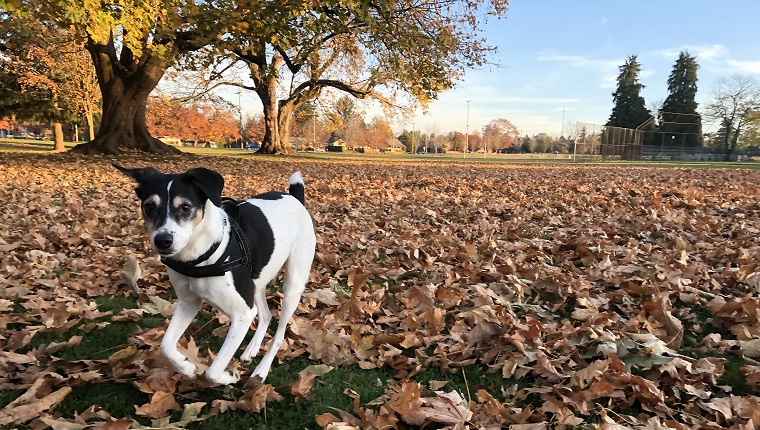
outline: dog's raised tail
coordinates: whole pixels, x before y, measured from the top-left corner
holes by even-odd
[[[288,193],[292,196],[296,198],[304,205],[305,199],[304,184],[303,179],[301,173],[297,171],[290,176],[289,183]]]

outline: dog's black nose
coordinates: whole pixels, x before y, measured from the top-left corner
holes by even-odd
[[[157,235],[156,235],[154,239],[154,243],[157,248],[161,250],[165,250],[171,247],[173,243],[173,236],[168,233],[162,233]]]

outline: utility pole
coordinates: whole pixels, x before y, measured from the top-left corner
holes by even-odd
[[[561,133],[561,137],[564,138],[564,121],[565,113],[565,109],[563,106],[562,115]]]
[[[411,151],[412,155],[415,155],[416,153],[414,141],[415,131],[415,122],[412,122],[411,125],[412,125],[411,144]]]
[[[467,100],[467,109],[466,126],[465,143],[465,147],[463,151],[463,158],[466,158],[466,154],[469,148],[469,120],[470,102],[473,100]]]
[[[237,92],[239,104],[239,116],[240,120],[241,142],[241,148],[245,150],[246,146],[244,136],[244,130],[243,115],[241,99],[241,90],[238,90]]]

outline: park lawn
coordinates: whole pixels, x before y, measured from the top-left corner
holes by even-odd
[[[39,428],[153,427],[224,428],[396,428],[532,425],[536,428],[613,425],[641,428],[664,426],[739,428],[757,420],[760,383],[758,305],[760,301],[760,207],[757,200],[760,172],[750,169],[653,168],[625,165],[516,164],[439,159],[329,156],[321,154],[287,157],[187,155],[172,157],[89,157],[5,152],[0,159],[4,210],[0,217],[0,319],[5,329],[0,340],[0,427]],[[175,299],[164,268],[150,250],[131,183],[110,166],[111,162],[175,172],[198,166],[215,168],[226,178],[225,194],[237,198],[285,188],[288,176],[297,169],[304,173],[307,205],[314,219],[319,244],[311,279],[270,376],[262,386],[247,380],[254,365],[231,364],[244,378],[230,387],[211,386],[202,378],[187,380],[167,368],[157,349]],[[227,319],[206,306],[181,342],[192,359],[207,365],[223,341]],[[141,272],[135,288],[128,286],[127,260],[137,260]],[[280,300],[276,286],[269,288],[269,304],[276,319]]]
[[[301,152],[288,156],[279,156],[286,159],[293,158],[311,160],[353,160],[403,162],[497,164],[563,164],[593,166],[648,167],[683,168],[760,169],[760,163],[756,161],[730,162],[704,161],[656,161],[642,160],[634,161],[604,160],[599,156],[580,156],[576,159],[570,154],[492,154],[451,152],[440,154],[358,153],[349,151],[344,153],[330,152]],[[53,142],[22,139],[0,139],[0,153],[37,152],[42,153],[53,149]],[[253,151],[231,148],[180,147],[181,151],[190,154],[205,156],[247,157],[259,155]],[[70,148],[78,144],[74,142],[65,142],[65,147]]]

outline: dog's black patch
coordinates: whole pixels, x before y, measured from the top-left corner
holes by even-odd
[[[271,191],[272,192],[268,192],[257,195],[253,197],[254,199],[267,200],[278,200],[282,199],[284,195],[286,195],[287,194],[281,192]]]
[[[260,275],[261,271],[268,263],[274,251],[274,234],[266,217],[257,206],[247,203],[231,205],[224,204],[224,208],[228,215],[238,224],[244,239],[240,244],[241,247],[245,246],[249,257],[249,279],[257,279]],[[243,299],[252,307],[254,287],[252,282],[247,282],[233,272],[233,276],[236,289]]]
[[[142,212],[145,220],[154,226],[160,226],[164,224],[168,215],[167,206],[169,204],[168,184],[173,179],[168,175],[161,175],[152,176],[150,181],[143,182],[139,182],[135,190],[138,197],[142,202]],[[150,198],[154,195],[158,197],[159,204],[155,205]]]

